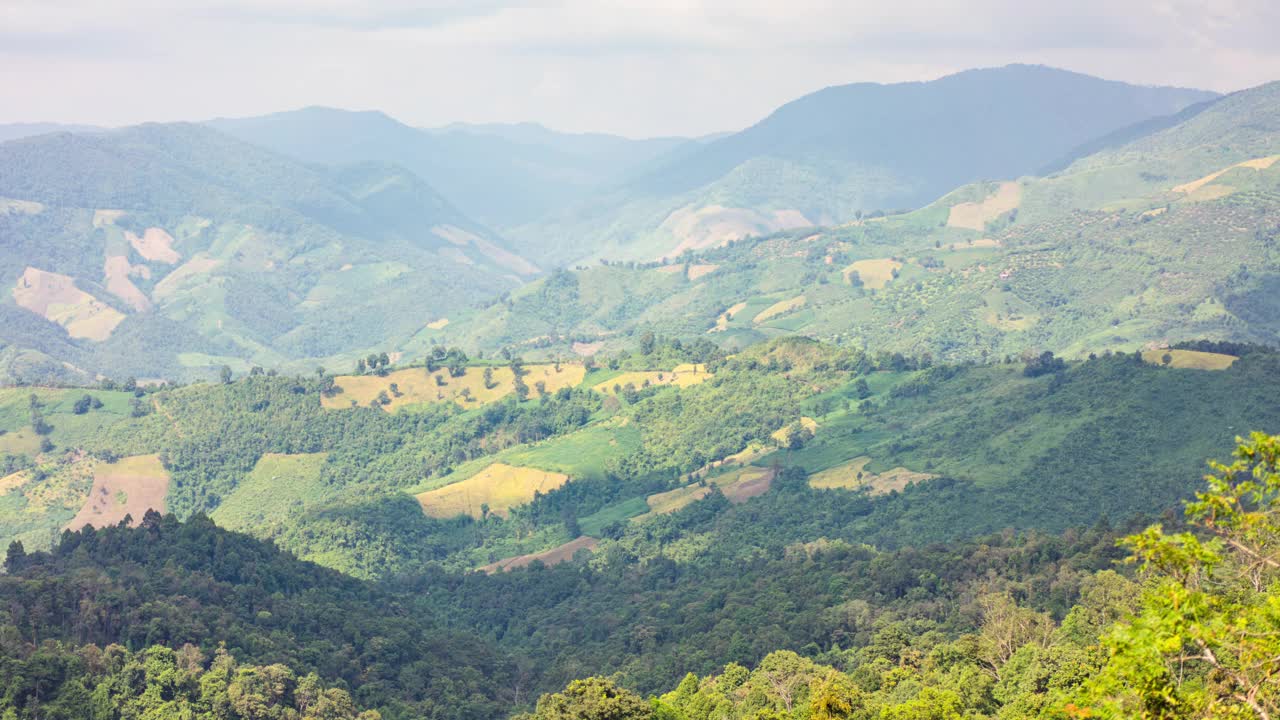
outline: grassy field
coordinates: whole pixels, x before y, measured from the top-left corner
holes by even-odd
[[[771,436],[780,446],[785,446],[790,442],[791,428],[791,424],[789,423],[771,434]],[[818,423],[814,418],[806,416],[802,416],[799,420],[800,425],[811,432],[816,433],[818,428]]]
[[[288,455],[271,453],[260,458],[253,469],[219,505],[210,515],[220,526],[239,531],[260,530],[281,524],[308,504],[324,499],[330,493],[328,487],[321,481],[320,472],[328,454],[321,453]]]
[[[731,502],[740,503],[768,491],[774,476],[774,469],[747,466],[710,478],[705,485],[696,483],[672,490],[651,495],[645,499],[649,512],[635,517],[634,521],[641,521],[655,514],[664,514],[674,512],[706,497],[711,491],[711,485],[717,486]]]
[[[579,526],[583,533],[592,536],[600,536],[604,528],[615,522],[626,520],[649,512],[649,507],[644,497],[635,497],[606,507],[592,514],[578,519]]]
[[[624,388],[629,384],[637,389],[654,385],[674,385],[678,387],[686,387],[703,382],[711,378],[713,374],[700,369],[706,366],[681,365],[670,371],[632,371],[620,373],[593,386],[594,391],[608,394],[614,392],[615,387]]]
[[[1232,355],[1179,349],[1164,350],[1159,349],[1144,351],[1142,354],[1143,360],[1149,363],[1160,365],[1165,365],[1164,357],[1169,356],[1168,366],[1179,369],[1224,370],[1232,365],[1238,358]]]
[[[67,525],[68,529],[78,529],[87,524],[100,528],[117,524],[129,515],[134,526],[140,523],[147,510],[152,509],[163,513],[170,480],[169,475],[155,454],[121,458],[114,463],[97,462],[94,467],[93,485],[83,506]]]
[[[464,376],[454,378],[444,368],[428,374],[424,368],[409,368],[392,372],[385,376],[369,375],[336,377],[335,384],[342,392],[322,398],[323,406],[334,410],[358,405],[368,405],[384,392],[391,401],[382,407],[388,411],[394,411],[409,405],[451,401],[469,409],[500,399],[514,392],[514,373],[509,366],[493,367],[490,386],[486,387],[483,367],[468,367]],[[563,363],[557,373],[554,364],[526,365],[523,378],[533,398],[537,396],[536,385],[541,382],[549,394],[563,387],[575,387],[583,381],[585,370],[581,364]]]
[[[805,305],[806,301],[806,297],[802,295],[776,302],[754,316],[752,321],[756,324],[760,324],[780,315],[797,309]]]
[[[609,420],[572,433],[502,453],[498,457],[503,461],[514,465],[564,473],[576,479],[593,479],[603,477],[606,462],[610,459],[620,457],[637,449],[641,442],[641,433],[639,428],[633,425],[624,425],[618,420]]]
[[[843,489],[854,490],[866,488],[873,495],[886,494],[892,491],[900,491],[913,482],[920,482],[937,477],[928,473],[914,472],[903,467],[897,467],[881,473],[874,473],[866,468],[872,461],[870,457],[861,456],[838,466],[822,471],[811,476],[808,481],[810,486],[816,489]]]
[[[566,474],[508,465],[504,463],[494,463],[469,478],[443,487],[416,495],[425,513],[431,517],[446,518],[464,514],[480,519],[483,515],[485,505],[490,513],[506,517],[510,508],[527,503],[533,499],[535,492],[546,493],[563,485],[569,478]]]
[[[894,271],[902,268],[902,263],[893,259],[882,258],[878,259],[869,259],[856,261],[845,268],[842,272],[843,279],[847,284],[855,272],[859,278],[864,288],[875,290],[882,289],[894,279]]]

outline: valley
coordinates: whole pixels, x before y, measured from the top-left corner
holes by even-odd
[[[641,139],[554,131],[532,123],[462,123],[420,128],[381,112],[317,107],[264,115],[107,128],[36,123],[0,126],[0,541],[0,719],[219,718],[223,720],[764,720],[1268,717],[1280,708],[1276,603],[1280,547],[1280,82],[1228,93],[1118,83],[1042,66],[1009,65],[913,83],[835,85],[794,99],[737,133]]]

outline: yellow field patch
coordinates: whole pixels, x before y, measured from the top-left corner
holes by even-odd
[[[981,238],[964,242],[952,243],[948,248],[953,251],[962,250],[999,247],[1002,244],[997,240],[990,238]]]
[[[1232,355],[1179,349],[1166,350],[1162,349],[1143,351],[1142,357],[1145,362],[1164,366],[1164,357],[1166,353],[1170,358],[1169,366],[1181,369],[1224,370],[1230,367],[1238,358]]]
[[[166,230],[156,227],[146,229],[141,237],[131,232],[125,231],[125,237],[133,248],[144,258],[149,261],[176,264],[180,259],[180,255],[173,247],[174,239]]]
[[[427,515],[438,518],[447,518],[465,514],[480,519],[486,505],[489,512],[505,518],[511,508],[531,502],[536,491],[545,494],[563,485],[569,478],[564,474],[495,462],[468,479],[416,495],[417,499]]]
[[[1015,182],[1005,182],[1000,184],[995,193],[980,202],[970,202],[960,203],[951,207],[948,216],[947,227],[971,229],[982,233],[987,223],[1016,208],[1020,205],[1022,193],[1021,186]]]
[[[791,424],[789,423],[771,434],[771,437],[782,446],[786,446],[790,440]],[[815,419],[806,416],[802,416],[799,421],[802,427],[806,428],[811,432],[816,432],[818,425]]]
[[[1173,192],[1188,194],[1194,193],[1233,169],[1244,168],[1259,170],[1268,169],[1280,159],[1280,154],[1241,162],[1205,176],[1194,181],[1176,186],[1172,188]]]
[[[449,325],[450,321],[447,317],[443,317],[426,324],[427,329],[438,330],[443,329]]]
[[[810,487],[817,489],[846,489],[850,490],[867,489],[871,495],[880,495],[905,489],[908,484],[932,479],[937,476],[928,473],[914,472],[901,466],[877,475],[865,469],[871,461],[871,457],[861,456],[833,468],[811,475],[808,480]]]
[[[11,292],[17,304],[63,326],[72,337],[101,341],[107,339],[118,324],[125,319],[124,314],[107,305],[93,296],[75,287],[73,279],[68,276],[27,267]]]
[[[732,306],[718,317],[716,321],[716,326],[707,332],[726,331],[729,321],[744,309],[748,305],[744,302],[739,302]]]
[[[806,302],[806,298],[802,295],[775,303],[759,313],[753,319],[753,323],[759,324],[767,321],[775,317],[804,306]]]
[[[670,371],[630,371],[598,384],[593,387],[595,391],[608,394],[614,392],[615,387],[624,388],[629,384],[637,389],[654,385],[675,385],[679,387],[686,387],[701,383],[713,377],[712,373],[706,372],[705,365],[697,365],[683,364]]]
[[[399,370],[382,377],[375,375],[335,377],[334,384],[343,391],[330,396],[322,396],[322,406],[331,409],[349,408],[353,404],[367,406],[384,391],[391,401],[382,407],[390,412],[406,405],[439,402],[455,402],[464,407],[476,407],[502,398],[514,392],[514,374],[509,366],[493,367],[489,388],[485,384],[483,367],[467,367],[465,375],[455,378],[444,367],[430,374],[422,367]],[[525,365],[523,379],[532,398],[538,397],[537,384],[541,382],[548,394],[565,387],[574,387],[581,383],[585,375],[584,366],[574,363],[562,363],[558,373],[553,364]]]
[[[93,486],[82,508],[68,524],[67,529],[78,530],[87,524],[100,528],[118,524],[128,514],[134,526],[140,523],[148,508],[164,513],[170,478],[156,454],[122,458],[114,463],[95,463]]]
[[[551,566],[572,560],[578,551],[583,550],[593,551],[598,545],[598,540],[587,536],[582,536],[569,542],[545,551],[508,558],[483,566],[478,569],[490,574],[511,569],[525,567],[536,561],[540,561],[547,566]]]
[[[706,485],[694,483],[672,490],[648,496],[646,500],[651,512],[635,517],[632,521],[641,521],[653,515],[671,513],[706,497],[711,491],[712,486],[718,487],[728,500],[737,504],[767,492],[775,475],[775,469],[748,466],[709,479]]]
[[[17,430],[7,432],[0,436],[0,452],[23,455],[34,456],[38,453],[41,445],[41,437],[28,427]]]
[[[843,281],[850,284],[852,276],[855,272],[865,288],[875,290],[883,289],[890,282],[894,279],[894,272],[902,267],[902,263],[889,258],[871,259],[856,261],[842,270]]]
[[[689,280],[696,280],[719,269],[720,266],[716,264],[694,264],[689,266],[688,272],[687,276]]]

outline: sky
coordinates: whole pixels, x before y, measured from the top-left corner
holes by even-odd
[[[549,2],[349,0],[0,0],[0,123],[43,121],[108,125],[255,115],[312,105],[381,110],[411,125],[436,126],[454,122],[538,122],[558,130],[632,136],[697,135],[749,126],[785,102],[826,86],[864,81],[891,82],[931,79],[964,69],[1020,62],[1046,64],[1117,80],[1231,91],[1280,79],[1280,2],[1270,0],[967,0],[715,2]]]

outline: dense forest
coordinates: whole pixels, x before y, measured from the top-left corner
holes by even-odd
[[[965,544],[885,552],[837,541],[808,542],[747,565],[720,566],[720,580],[693,582],[674,561],[538,569],[494,577],[441,575],[375,586],[296,560],[268,544],[219,529],[200,515],[185,523],[151,512],[139,526],[66,533],[53,553],[26,553],[18,542],[10,546],[0,584],[6,718],[217,717],[221,718],[494,717],[499,708],[530,707],[536,689],[567,682],[547,671],[552,658],[574,651],[570,672],[608,666],[607,658],[578,653],[585,643],[641,664],[618,676],[655,694],[646,697],[605,677],[576,680],[539,698],[530,718],[792,718],[1269,717],[1280,705],[1275,584],[1280,567],[1280,438],[1257,433],[1239,446],[1232,464],[1213,464],[1205,487],[1178,517],[1124,534],[1102,525],[1057,536],[996,536]],[[520,612],[557,596],[581,600],[579,611],[557,623]],[[636,600],[648,605],[646,623],[623,630],[612,618]],[[472,626],[487,639],[447,629],[432,616]],[[678,639],[679,649],[663,651],[663,636]]]

